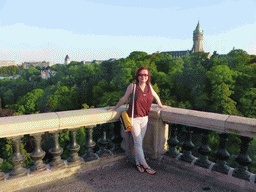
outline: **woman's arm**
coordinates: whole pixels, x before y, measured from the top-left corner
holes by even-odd
[[[126,93],[124,95],[119,101],[116,105],[117,106],[115,106],[112,108],[107,108],[107,110],[112,111],[116,110],[118,108],[125,103],[128,99],[132,92],[133,87],[133,83],[131,83],[127,88]]]
[[[166,106],[162,105],[162,104],[159,97],[152,87],[151,85],[150,85],[153,97],[154,97],[157,103],[160,108],[164,108]]]

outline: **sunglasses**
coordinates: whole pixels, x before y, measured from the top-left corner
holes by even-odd
[[[147,74],[139,74],[139,76],[143,76],[147,77],[149,75]]]

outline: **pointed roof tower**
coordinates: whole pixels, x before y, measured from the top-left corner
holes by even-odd
[[[69,58],[70,59],[68,55],[66,55],[65,60],[66,62]]]
[[[198,23],[195,30],[194,29],[194,33],[203,33],[203,31],[200,26],[199,21],[198,19]]]
[[[195,30],[193,32],[193,40],[194,44],[193,42],[192,52],[201,52],[205,51],[203,49],[203,42],[202,44],[203,38],[203,31],[200,26],[199,22],[199,20]]]
[[[69,64],[70,63],[70,59],[68,55],[66,55],[64,62],[64,64]]]

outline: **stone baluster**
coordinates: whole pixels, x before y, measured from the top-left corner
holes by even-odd
[[[217,161],[216,162],[212,169],[213,170],[221,173],[228,174],[229,169],[230,167],[226,165],[226,162],[230,155],[226,149],[226,148],[228,133],[219,133],[219,134],[220,139],[219,148],[216,154]]]
[[[25,155],[21,153],[20,145],[21,143],[21,138],[24,136],[18,136],[10,138],[14,143],[14,152],[11,158],[10,159],[13,164],[13,169],[10,173],[9,175],[9,179],[14,178],[20,176],[28,175],[27,174],[27,169],[23,168],[22,164],[25,157]]]
[[[180,158],[180,160],[185,161],[190,163],[196,158],[192,156],[192,149],[194,148],[194,144],[192,142],[192,135],[193,131],[190,130],[190,127],[187,127],[185,133],[186,139],[182,146],[183,153],[182,154]]]
[[[0,181],[5,179],[5,174],[2,172],[0,172]],[[0,167],[1,165],[3,161],[4,160],[0,158]]]
[[[86,149],[85,155],[83,155],[84,160],[87,161],[91,161],[99,158],[98,157],[94,152],[93,154],[93,147],[95,146],[95,142],[93,140],[93,136],[92,134],[93,130],[93,126],[89,126],[91,127],[87,127],[87,131],[88,129],[86,136],[86,141],[83,145],[87,148]]]
[[[42,160],[44,157],[46,153],[45,154],[45,150],[44,152],[41,147],[41,143],[42,137],[41,137],[43,133],[37,133],[39,134],[35,134],[31,135],[35,138],[35,147],[34,151],[30,154],[32,159],[34,160],[34,166],[32,168],[33,171],[41,171],[46,169],[46,165],[44,164]]]
[[[71,155],[69,159],[68,160],[70,166],[73,166],[81,164],[82,162],[81,158],[78,156],[78,152],[80,148],[81,147],[77,144],[76,139],[76,133],[77,129],[73,129],[69,131],[71,131],[71,136],[72,136],[70,145],[67,147],[70,149],[71,153]]]
[[[252,160],[248,155],[248,149],[250,145],[250,141],[253,139],[248,137],[242,136],[240,137],[241,141],[240,149],[240,153],[236,158],[236,162],[240,165],[236,168],[235,168],[232,175],[235,177],[250,181],[248,180],[250,179],[250,175],[247,170],[247,166],[252,162]]]
[[[208,159],[208,154],[209,154],[211,150],[209,146],[208,145],[209,135],[210,131],[208,130],[202,129],[201,132],[202,130],[201,136],[202,134],[202,141],[201,145],[198,149],[198,151],[200,155],[200,157],[196,160],[195,165],[197,165],[208,169],[209,168],[211,163]]]
[[[167,142],[169,146],[169,150],[164,154],[173,158],[176,158],[179,154],[178,150],[177,152],[176,149],[176,148],[179,143],[178,139],[177,138],[177,129],[176,125],[172,125],[171,128],[170,135],[171,133],[170,137]]]
[[[103,133],[103,137],[101,137],[98,141],[99,149],[96,153],[100,156],[98,157],[101,157],[105,154],[110,152],[106,150],[106,146],[107,146],[109,141],[108,140],[106,137],[106,132],[104,129]]]
[[[48,151],[53,155],[53,159],[50,163],[50,166],[54,168],[61,168],[65,166],[65,164],[63,160],[61,159],[61,155],[63,151],[64,150],[60,147],[58,139],[59,137],[59,133],[60,132],[56,131],[54,133],[53,131],[54,141],[54,146]]]
[[[114,144],[114,146],[111,150],[112,153],[114,154],[123,153],[124,151],[121,146],[121,144],[123,139],[121,135],[121,122],[119,121],[117,122],[115,122],[114,125],[114,135],[111,139]]]

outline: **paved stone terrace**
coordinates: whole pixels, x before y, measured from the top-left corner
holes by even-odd
[[[126,160],[126,161],[110,166],[105,167],[92,171],[80,173],[68,178],[45,184],[40,185],[22,190],[19,192],[33,192],[37,191],[50,192],[66,192],[70,191],[75,192],[79,191],[98,192],[102,191],[117,192],[126,191],[124,192],[137,191],[152,191],[191,192],[199,191],[224,192],[238,192],[242,191],[251,192],[256,191],[251,189],[247,189],[243,186],[236,185],[232,183],[221,182],[213,176],[202,174],[192,169],[187,169],[184,165],[184,169],[180,169],[182,163],[178,166],[169,165],[157,163],[157,161],[152,160],[148,160],[151,167],[157,171],[157,175],[150,175],[146,173],[139,173],[133,164]],[[216,173],[218,175],[222,174]]]

